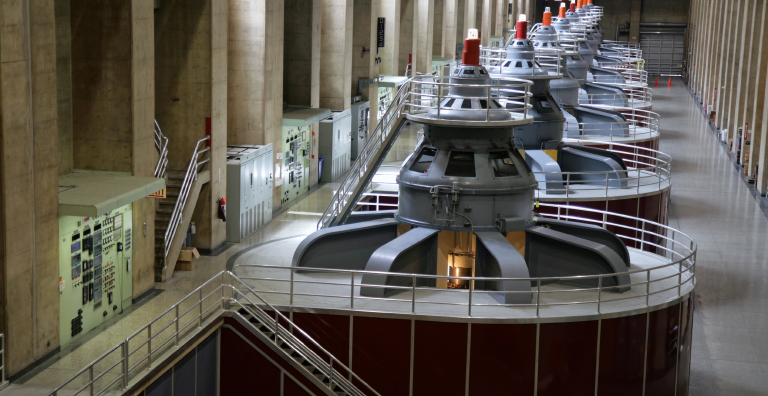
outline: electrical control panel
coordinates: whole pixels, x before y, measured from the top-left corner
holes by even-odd
[[[351,139],[352,133],[351,126],[351,112],[349,109],[342,111],[332,111],[332,115],[319,123],[319,132],[318,147],[319,155],[323,160],[323,167],[321,175],[321,181],[328,182],[335,180],[344,174],[349,170],[351,163]]]
[[[291,202],[305,192],[309,191],[309,164],[311,153],[310,139],[311,131],[311,126],[298,127],[296,126],[282,126],[282,151],[276,155],[278,161],[275,165],[276,177],[280,180],[281,192],[281,205]]]
[[[249,236],[272,220],[273,182],[272,164],[273,158],[273,144],[265,145],[244,145],[228,146],[227,157],[227,190],[229,219],[226,223],[227,231],[227,241],[237,243]]]
[[[352,104],[350,109],[351,115],[352,134],[351,159],[356,160],[359,153],[365,146],[369,133],[370,102],[366,101]]]
[[[60,216],[59,221],[59,241],[60,341],[62,346],[81,336],[102,323],[120,313],[131,304],[132,292],[131,262],[132,258],[132,206],[130,204],[97,217]]]
[[[391,103],[395,95],[394,88],[388,87],[381,87],[381,85],[378,89],[378,93],[377,114],[377,120],[382,120],[384,114]]]

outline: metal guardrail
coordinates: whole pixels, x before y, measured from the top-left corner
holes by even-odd
[[[639,109],[652,107],[653,97],[653,88],[645,86],[641,86],[622,84],[604,84],[608,86],[621,89],[624,93],[610,93],[588,94],[583,92],[579,94],[579,105],[590,105],[607,107],[612,108],[632,108]]]
[[[564,129],[564,138],[572,140],[606,141],[607,142],[650,139],[659,136],[660,117],[659,114],[648,110],[633,108],[623,108],[620,106],[616,106],[617,110],[621,112],[626,119],[626,123],[613,122],[596,122],[570,123],[566,122]]]
[[[554,48],[544,48],[533,51],[517,51],[517,53],[524,54],[532,54],[537,67],[546,70],[549,75],[555,76],[559,76],[563,74],[561,63],[565,50]],[[513,62],[522,61],[517,59],[507,59],[507,49],[495,47],[481,47],[480,54],[480,63],[487,68],[490,73],[501,73],[500,66],[509,66],[508,63]],[[523,70],[530,70],[532,76],[535,69],[531,68]]]
[[[179,195],[172,211],[164,237],[163,241],[164,245],[163,269],[167,269],[167,258],[174,238],[178,229],[182,222],[183,213],[191,188],[192,184],[198,177],[200,166],[210,161],[210,157],[200,161],[200,156],[210,151],[210,147],[201,148],[201,144],[211,139],[210,135],[205,137],[197,141],[197,142],[186,171],[182,184],[180,188]]]
[[[332,308],[339,309],[360,310],[359,303],[365,301],[378,301],[381,305],[376,306],[376,311],[409,314],[425,314],[417,311],[417,307],[438,306],[459,306],[467,309],[450,312],[442,310],[439,315],[453,317],[473,317],[473,308],[508,307],[528,309],[532,316],[540,318],[542,309],[559,306],[594,305],[596,314],[601,314],[601,305],[634,299],[640,307],[650,307],[650,297],[657,296],[673,300],[682,296],[682,288],[688,285],[695,287],[695,272],[696,244],[689,236],[675,229],[656,222],[610,212],[567,205],[541,203],[540,207],[548,208],[556,213],[540,215],[546,218],[576,221],[613,229],[616,234],[625,241],[634,243],[641,250],[653,248],[670,262],[655,267],[611,274],[559,277],[502,278],[429,275],[407,273],[299,267],[288,267],[276,265],[236,264],[232,271],[248,269],[265,269],[268,277],[239,275],[239,279],[263,286],[264,290],[257,289],[256,293],[263,293],[268,296],[282,296],[281,305],[296,307],[295,298],[310,298],[314,308],[323,299],[331,299],[337,302],[347,300],[342,307],[335,303]],[[473,300],[473,295],[531,293],[533,297],[531,304],[479,303]],[[485,281],[529,281],[532,286],[530,291],[506,291],[474,290],[474,283]],[[623,275],[644,277],[644,281],[633,280],[631,287],[640,292],[627,296],[614,295],[606,299],[607,292],[622,286],[607,286],[603,279]],[[405,278],[412,282],[411,286],[364,284],[361,276],[365,274],[382,275]],[[356,295],[355,290],[360,287],[381,288],[410,292],[410,296],[385,298]],[[469,283],[469,289],[441,289],[417,286],[420,279],[426,280],[465,281]],[[428,291],[431,297],[438,290],[443,293],[459,294],[464,302],[448,298],[443,294],[440,299],[419,299],[418,291]],[[328,294],[313,292],[301,285],[311,285],[311,289],[321,286],[330,286],[350,293]],[[322,278],[296,279],[296,270],[323,273]],[[590,281],[597,282],[597,287],[568,287],[561,284]],[[554,294],[576,296],[571,299],[560,298],[556,301],[544,302],[544,298]],[[633,227],[625,224],[633,222],[641,227]],[[281,279],[275,274],[281,271],[285,274]],[[554,287],[552,282],[559,282],[563,287]],[[371,313],[371,306],[361,309]]]
[[[533,171],[534,176],[555,175],[560,175],[563,181],[563,188],[550,187],[547,183],[537,183],[535,195],[538,199],[544,194],[557,194],[553,198],[572,198],[574,191],[583,192],[587,190],[590,194],[590,198],[602,198],[614,196],[620,191],[640,193],[644,189],[650,187],[656,187],[660,190],[671,181],[671,157],[663,152],[647,148],[631,145],[612,142],[606,142],[609,152],[619,155],[624,161],[628,169],[625,177],[615,178],[617,171],[561,172],[547,172]],[[367,211],[392,210],[398,208],[398,185],[395,179],[387,180],[384,175],[371,183],[361,199],[356,204],[356,209]],[[616,182],[625,182],[626,187],[615,186]],[[583,180],[580,176],[591,175],[590,180]],[[544,177],[536,177],[536,180],[549,180]],[[606,180],[603,185],[601,180]],[[603,191],[603,195],[598,194]]]
[[[464,123],[480,126],[485,123],[494,122],[492,117],[498,114],[511,115],[511,119],[502,122],[522,121],[531,119],[529,115],[532,82],[524,79],[497,75],[491,76],[491,84],[457,84],[451,82],[451,76],[440,76],[422,75],[412,78],[409,82],[405,100],[402,104],[402,111],[410,118],[422,119],[426,122],[448,122],[454,124]],[[438,105],[445,99],[478,100],[487,104],[481,108],[446,108]],[[467,113],[476,114],[484,109],[486,116],[482,119],[467,121],[456,121],[454,117],[446,118],[442,116],[448,111],[453,114],[460,113]],[[451,87],[471,88],[484,91],[485,95],[469,96],[464,94],[457,96],[450,94]],[[499,103],[499,108],[491,108],[491,102]],[[430,110],[436,110],[435,115],[426,116]]]
[[[609,64],[598,62],[596,62],[598,67],[613,70],[620,72],[624,80],[624,85],[643,86],[647,86],[648,82],[648,74],[647,70],[639,69],[635,66],[631,65],[622,65],[618,66],[614,64]],[[610,75],[597,75],[593,74],[592,82],[609,85],[615,84],[616,76]]]
[[[331,379],[327,385],[332,390],[336,385],[353,395],[380,395],[375,390],[292,321],[231,272],[222,271],[201,285],[147,324],[110,349],[53,390],[48,395],[58,396],[59,392],[74,396],[86,392],[90,395],[100,395],[110,392],[127,390],[131,382],[151,373],[153,367],[167,359],[170,354],[202,331],[204,325],[226,314],[240,317],[252,327],[254,334],[258,336],[261,332],[237,311],[242,309],[258,319],[261,325],[267,326],[276,335],[273,340],[264,336],[263,341],[273,343],[279,347],[286,343]],[[365,394],[359,390],[360,385],[365,389]],[[301,335],[304,341],[298,339],[297,334]],[[297,360],[288,354],[290,359]]]
[[[168,139],[163,134],[159,125],[155,119],[154,124],[155,145],[159,155],[159,159],[154,171],[154,177],[159,178],[163,178],[165,177],[168,160],[167,158],[168,152]]]

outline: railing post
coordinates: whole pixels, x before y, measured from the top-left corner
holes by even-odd
[[[290,274],[290,280],[289,285],[290,289],[289,298],[289,306],[293,308],[294,292],[294,271],[295,270],[291,269],[289,270]]]
[[[330,365],[329,363],[330,370],[329,389],[333,390],[334,373],[333,366],[333,357],[332,357],[328,360],[330,360]]]
[[[541,284],[541,279],[537,279],[537,289],[536,308],[536,316],[537,318],[541,316],[539,316],[540,308],[540,302],[541,294],[540,290]]]
[[[468,316],[471,317],[472,299],[472,292],[474,284],[474,280],[470,280],[469,287],[469,292],[468,311]]]
[[[199,303],[198,301],[199,307],[199,328],[203,327],[202,326],[203,314],[203,297],[202,288],[200,288],[199,291]]]
[[[597,308],[597,313],[600,314],[601,306],[601,295],[603,279],[603,275],[598,278],[598,289]]]
[[[121,353],[123,357],[121,370],[122,372],[122,389],[126,389],[128,386],[128,370],[129,366],[128,359],[129,354],[128,343],[126,340],[121,347]]]
[[[416,277],[414,274],[412,281],[413,281],[412,286],[412,313],[415,313],[416,295]]]
[[[279,346],[278,342],[279,336],[279,314],[277,308],[275,308],[275,324],[274,328],[275,328],[274,332],[275,336],[275,340],[273,341],[276,343],[274,344]]]
[[[351,277],[350,278],[350,309],[354,311],[354,277],[355,273],[354,272],[350,272]]]
[[[93,365],[89,366],[89,380],[90,384],[89,385],[90,395],[93,396],[94,394],[94,382]]]
[[[646,307],[650,306],[649,305],[650,285],[650,269],[647,270],[646,289]]]
[[[179,346],[179,319],[180,321],[179,314],[179,304],[176,304],[175,309],[175,317],[176,315],[175,322],[175,345],[177,349]]]
[[[148,369],[151,369],[152,358],[151,355],[152,351],[151,344],[152,337],[151,328],[152,324],[150,323],[148,326],[148,338],[147,342],[148,348],[148,357],[147,355],[148,363]]]

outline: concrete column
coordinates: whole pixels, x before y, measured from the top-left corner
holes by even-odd
[[[630,23],[629,41],[638,42],[640,33],[640,27],[642,8],[642,0],[631,0],[630,5],[630,15],[629,19]]]
[[[730,21],[729,34],[730,38],[729,55],[727,66],[724,76],[725,93],[727,93],[727,102],[723,101],[723,116],[728,117],[723,120],[724,127],[728,128],[734,142],[732,149],[735,155],[735,145],[738,126],[734,124],[735,118],[734,109],[735,103],[734,99],[737,88],[737,75],[741,74],[743,65],[739,58],[742,41],[742,19],[745,0],[736,0],[734,5],[736,10]]]
[[[481,20],[480,29],[482,33],[481,40],[481,45],[486,46],[490,45],[490,38],[493,32],[492,25],[492,0],[480,0],[482,8]]]
[[[754,49],[755,41],[759,42],[756,53],[752,53],[754,67],[752,69],[754,76],[753,83],[748,84],[749,89],[747,95],[750,100],[745,107],[745,120],[750,120],[749,114],[751,113],[752,142],[748,164],[749,169],[748,175],[755,175],[757,166],[765,160],[764,156],[766,148],[764,141],[768,140],[766,134],[768,123],[768,118],[764,118],[762,109],[766,102],[766,91],[758,88],[763,86],[768,77],[768,41],[765,37],[768,12],[768,5],[758,1],[754,10],[755,20],[752,31],[760,33],[754,40],[752,48]],[[757,184],[758,191],[762,194],[766,193],[765,184]]]
[[[478,28],[476,21],[477,0],[464,0],[464,19],[463,32],[462,37],[466,36],[467,29]]]
[[[444,20],[443,22],[444,14],[445,0],[435,0],[434,5],[433,30],[433,42],[432,46],[433,56],[442,57],[442,46],[444,30]]]
[[[415,15],[415,7],[419,0],[402,0],[400,4],[401,7],[399,11],[400,15],[399,32],[399,58],[397,64],[397,74],[404,75],[408,65],[412,59],[414,39]],[[414,75],[412,73],[408,75]]]
[[[715,128],[721,128],[723,115],[722,113],[723,103],[726,101],[725,88],[723,83],[724,79],[723,73],[727,67],[728,57],[728,50],[730,43],[729,27],[735,5],[731,2],[724,2],[725,4],[720,18],[717,18],[712,28],[721,34],[718,40],[718,50],[716,53],[716,62],[714,72],[715,74],[713,79],[715,92],[714,90],[713,105],[716,113],[715,122]],[[722,21],[719,27],[717,21]]]
[[[463,41],[467,34],[467,26],[465,22],[466,16],[466,0],[457,0],[457,4],[456,13],[457,17],[455,41],[457,45],[459,44],[463,44]],[[461,55],[458,53],[457,57]]]
[[[494,0],[494,13],[492,14],[493,22],[493,36],[499,37],[503,37],[503,31],[505,27],[506,22],[506,18],[508,6],[508,0]]]
[[[57,96],[57,108],[59,155],[59,175],[71,173],[73,169],[73,152],[72,79],[71,22],[70,0],[55,1],[56,48]]]
[[[386,75],[395,75],[399,74],[399,52],[400,46],[399,42],[400,38],[400,23],[401,17],[400,12],[403,0],[381,0],[381,5],[380,16],[385,17],[385,46],[380,49],[379,57],[383,60],[379,66],[380,73]]]
[[[132,156],[131,173],[136,176],[152,177],[159,157],[154,142],[155,94],[155,59],[154,36],[154,0],[131,0],[131,82]],[[133,239],[133,253],[132,296],[137,297],[154,287],[155,242],[154,237],[156,200],[152,198],[143,198],[133,203],[132,212],[132,221],[135,229],[146,226],[147,234],[135,233]]]
[[[0,305],[0,331],[5,333],[5,353],[6,375],[13,374],[57,347],[59,342],[58,243],[58,140],[56,64],[57,56],[55,45],[56,32],[54,4],[53,0],[31,0],[22,2],[4,2],[0,4],[0,13],[3,17],[0,21],[0,113],[2,117],[0,128],[0,239],[0,293],[4,303]]]
[[[443,23],[442,46],[441,56],[445,58],[456,59],[456,44],[458,25],[458,0],[444,0],[443,11]]]
[[[321,5],[322,14],[321,21],[321,56],[320,79],[320,107],[337,110],[344,110],[350,107],[352,90],[351,86],[353,31],[353,0],[324,0]]]
[[[706,102],[711,108],[714,111],[718,103],[718,92],[723,92],[718,87],[718,77],[721,65],[722,51],[724,40],[722,36],[723,26],[722,20],[727,9],[727,3],[723,0],[716,0],[712,6],[713,8],[708,31],[708,42],[711,44],[706,55],[707,63],[707,77],[706,84],[707,100]]]
[[[760,141],[759,162],[757,172],[756,186],[759,193],[764,196],[768,193],[768,170],[766,170],[766,165],[768,161],[768,101],[764,97],[763,102],[764,102],[762,114],[762,121],[760,132]],[[766,78],[763,92],[768,92],[768,78]]]
[[[742,99],[742,85],[748,81],[750,61],[747,53],[745,62],[745,50],[751,50],[751,45],[747,41],[746,30],[752,32],[751,27],[751,16],[753,7],[749,0],[741,0],[741,10],[740,22],[736,24],[736,34],[739,38],[739,45],[737,49],[738,54],[735,56],[736,65],[734,69],[735,75],[733,78],[735,84],[731,89],[731,97],[729,109],[729,118],[731,126],[734,130],[744,126],[744,120],[741,113],[744,106]],[[743,162],[743,156],[738,160]],[[749,38],[754,37],[751,34]]]
[[[752,122],[754,112],[752,107],[754,103],[755,89],[755,81],[758,77],[758,62],[761,56],[760,49],[763,36],[754,34],[750,34],[742,38],[742,48],[745,53],[742,57],[740,62],[744,64],[743,73],[739,72],[735,111],[734,110],[735,125],[745,128],[742,144],[748,140],[754,145],[757,136],[759,145],[759,131]],[[761,22],[762,7],[761,1],[747,0],[744,15],[744,33],[760,31],[760,25],[755,24]],[[745,160],[750,161],[751,151],[757,150],[759,146],[752,145],[748,154],[743,149],[739,160],[743,165]],[[745,172],[749,175],[749,165]]]
[[[427,73],[431,73],[433,34],[434,4],[435,0],[415,0],[414,16],[413,43],[413,57],[412,57],[414,76],[416,72]]]
[[[354,0],[353,37],[353,46],[352,91],[357,95],[362,95],[364,100],[371,101],[372,105],[376,103],[378,96],[378,83],[364,85],[361,92],[359,81],[363,79],[372,79],[379,75],[379,66],[375,63],[377,39],[377,20],[382,0]],[[377,111],[369,111],[369,131],[373,131],[377,124]],[[362,54],[363,47],[371,51]]]
[[[198,140],[210,134],[210,163],[201,168],[211,170],[211,181],[202,187],[192,218],[196,224],[197,232],[193,237],[193,243],[203,254],[212,252],[222,246],[225,239],[225,223],[218,219],[216,201],[226,193],[227,97],[227,58],[228,12],[229,2],[210,0],[166,0],[155,11],[155,34],[156,118],[169,139],[169,171],[185,170]]]

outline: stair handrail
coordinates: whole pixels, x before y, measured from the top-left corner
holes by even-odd
[[[411,79],[409,78],[400,88],[369,138],[353,164],[318,222],[317,229],[328,227],[339,214],[357,184],[361,182],[361,173],[365,171],[376,159],[375,155],[378,149],[383,143],[391,131],[394,120],[398,119],[402,111],[403,106],[409,94],[409,88]]]
[[[154,173],[154,177],[159,178],[164,178],[166,174],[166,170],[168,161],[167,157],[168,153],[168,139],[162,132],[157,120],[154,120],[154,125],[155,145],[159,155],[159,159],[155,168]]]
[[[200,161],[200,156],[211,150],[208,145],[201,149],[200,145],[212,138],[209,135],[197,141],[195,148],[188,165],[176,202],[172,211],[164,237],[163,270],[167,269],[167,257],[171,248],[171,244],[182,221],[183,213],[188,196],[193,182],[197,180],[199,169],[200,166],[210,161],[210,157]]]
[[[264,324],[272,325],[271,330],[276,334],[274,343],[279,346],[279,338],[294,343],[304,353],[308,355],[315,355],[313,360],[323,365],[329,377],[333,380],[335,378],[331,373],[338,370],[334,368],[334,364],[347,372],[375,395],[381,395],[331,353],[324,348],[305,331],[298,326],[279,310],[263,298],[245,282],[237,277],[234,273],[227,271],[232,283],[233,291],[238,292],[238,297],[246,300],[251,305],[247,307],[234,298],[230,303],[235,303],[249,311],[261,314],[258,318]],[[329,364],[319,357],[316,352],[309,348],[293,333],[297,331],[323,353],[330,358]],[[354,384],[344,376],[337,376],[338,382],[342,383],[356,389]],[[258,304],[250,300],[244,290],[259,299]],[[274,313],[274,318],[262,309],[259,305],[265,306]],[[235,285],[235,281],[239,282],[245,289],[240,288]],[[280,324],[281,320],[288,325]],[[332,388],[332,380],[328,385]],[[346,388],[347,393],[352,393]]]

